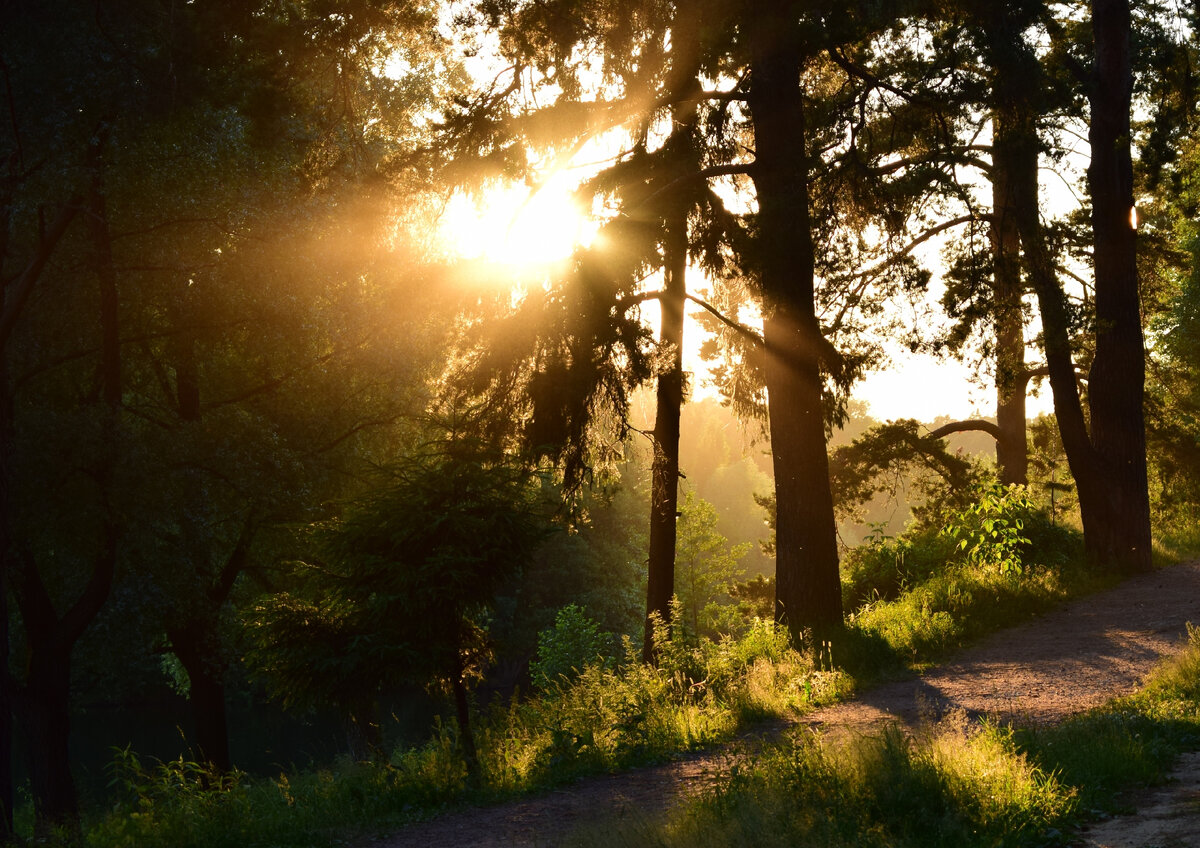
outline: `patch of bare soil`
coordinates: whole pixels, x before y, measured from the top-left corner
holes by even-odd
[[[1154,665],[1186,644],[1186,622],[1200,623],[1200,560],[1138,576],[1109,591],[1084,598],[1040,618],[999,633],[918,678],[883,685],[852,701],[805,715],[801,722],[827,733],[865,731],[886,721],[912,725],[952,710],[1049,724],[1136,690]],[[492,807],[453,812],[427,822],[416,824],[373,844],[379,848],[506,848],[510,846],[555,846],[575,831],[657,818],[684,799],[720,782],[733,750],[745,750],[744,742],[728,749],[688,757],[667,764],[582,780],[574,785],[537,796]],[[1122,843],[1123,835],[1086,835],[1088,848],[1200,845],[1200,757],[1190,759],[1195,769],[1170,786],[1181,791],[1171,813],[1155,814],[1157,796],[1147,796],[1147,812],[1133,817],[1175,825],[1175,834]],[[777,734],[784,725],[759,729],[760,733]],[[1118,818],[1103,824],[1118,827]]]

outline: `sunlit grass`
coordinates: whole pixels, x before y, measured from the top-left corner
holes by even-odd
[[[1101,811],[1119,808],[1124,792],[1163,780],[1180,752],[1200,749],[1200,635],[1193,631],[1187,651],[1164,665],[1143,691],[1054,726],[1021,730],[955,716],[912,737],[893,727],[870,736],[829,738],[800,733],[735,768],[724,788],[683,808],[664,824],[644,823],[581,834],[570,844],[592,848],[652,846],[656,848],[819,845],[828,848],[897,848],[1067,845],[1073,827]]]

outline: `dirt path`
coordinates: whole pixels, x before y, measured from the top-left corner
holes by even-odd
[[[882,721],[916,722],[922,717],[955,709],[1025,721],[1052,722],[1135,690],[1152,667],[1163,657],[1183,647],[1188,621],[1200,624],[1200,560],[1135,578],[1110,591],[1084,598],[1036,620],[999,633],[921,677],[878,687],[856,700],[804,716],[803,722],[828,732],[865,730]],[[489,808],[460,811],[406,829],[373,844],[379,848],[507,848],[511,846],[554,846],[575,829],[659,816],[685,796],[700,791],[720,779],[728,753],[715,752],[657,766],[583,780],[571,787]],[[1175,787],[1184,794],[1197,788],[1183,781]],[[1190,820],[1197,819],[1195,793],[1190,800]],[[1195,769],[1191,780],[1200,780],[1200,769]],[[1092,840],[1093,847],[1111,844]]]

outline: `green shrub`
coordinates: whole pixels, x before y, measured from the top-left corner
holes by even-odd
[[[537,651],[530,667],[531,678],[536,687],[545,689],[561,681],[574,679],[588,665],[603,663],[607,660],[613,644],[613,635],[601,631],[598,624],[587,616],[580,606],[571,604],[560,609],[556,615],[554,627],[539,633]]]
[[[1023,532],[1025,524],[1035,508],[1029,497],[1026,487],[1017,485],[1002,486],[994,484],[978,488],[975,502],[966,508],[952,513],[942,532],[957,541],[957,550],[968,564],[985,568],[996,568],[1001,574],[1020,574],[1025,568],[1024,556],[1029,551],[1030,540]]]

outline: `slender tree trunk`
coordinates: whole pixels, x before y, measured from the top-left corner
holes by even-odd
[[[685,211],[666,222],[664,243],[667,260],[664,295],[660,299],[662,317],[660,344],[669,354],[669,366],[657,379],[649,538],[647,605],[643,652],[644,662],[654,661],[653,615],[657,614],[663,622],[671,622],[670,600],[674,592],[679,476],[679,449],[681,408],[683,401],[683,372],[682,357],[684,310],[686,300],[687,220]]]
[[[647,603],[643,645],[643,661],[654,662],[653,613],[669,624],[671,617],[670,601],[674,593],[678,510],[680,422],[684,393],[683,351],[688,251],[688,198],[677,193],[667,198],[668,210],[663,222],[664,292],[659,300],[661,312],[660,346],[668,353],[669,365],[657,380],[648,559]],[[698,105],[691,95],[699,88],[698,76],[699,35],[696,19],[685,10],[679,9],[672,30],[672,76],[666,88],[678,99],[672,110],[673,129],[665,150],[672,174],[684,176],[696,165],[693,147]]]
[[[452,679],[452,685],[459,735],[460,746],[468,772],[468,779],[472,785],[478,786],[481,782],[481,768],[471,726],[469,697],[464,678],[465,671],[460,654],[456,653]]]
[[[1097,561],[1136,571],[1151,568],[1151,538],[1144,416],[1143,412],[1145,364],[1136,260],[1130,116],[1133,81],[1130,52],[1131,20],[1129,0],[1092,0],[1092,19],[1095,44],[1094,82],[1089,93],[1091,161],[1087,172],[1092,204],[1095,279],[1096,345],[1088,384],[1092,442],[1103,466],[1106,481],[1102,521],[1084,541],[1090,555]]]
[[[379,718],[380,709],[378,700],[370,699],[349,708],[347,716],[347,743],[350,755],[356,762],[362,762],[378,760],[382,750],[382,733]]]
[[[173,651],[187,672],[190,680],[190,701],[196,735],[195,742],[200,757],[215,771],[226,772],[233,768],[229,752],[228,721],[224,685],[225,662],[222,656],[218,626],[220,609],[232,587],[232,578],[214,598],[212,571],[213,544],[204,524],[207,507],[200,470],[184,470],[181,479],[185,507],[179,520],[184,532],[181,559],[191,571],[194,587],[191,597],[182,599],[183,607],[178,613],[176,625],[167,629]],[[177,407],[180,421],[187,425],[196,425],[202,418],[201,391],[190,312],[184,303],[178,311],[172,351]],[[245,531],[233,555],[244,554]],[[234,564],[240,570],[242,562]]]
[[[10,626],[8,596],[8,575],[14,551],[13,529],[10,524],[12,470],[10,466],[14,448],[15,428],[14,401],[8,375],[8,333],[0,337],[0,809],[0,841],[6,841],[13,835],[13,734],[14,688],[10,670]],[[0,310],[8,306],[6,265],[9,251],[13,188],[17,180],[15,161],[10,161],[8,173],[3,183],[3,195],[0,199]]]
[[[12,835],[14,791],[12,763],[13,759],[13,737],[14,689],[10,668],[10,625],[8,596],[10,567],[15,555],[15,542],[10,522],[12,470],[10,466],[13,447],[14,409],[8,381],[6,350],[0,345],[0,805],[3,809],[0,818],[0,843]]]
[[[824,341],[815,312],[815,252],[811,233],[805,109],[800,83],[801,54],[797,22],[788,3],[764,7],[757,24],[755,56],[751,63],[748,101],[755,137],[755,163],[752,175],[758,200],[760,282],[763,296],[768,410],[776,488],[777,538],[776,618],[788,626],[797,643],[808,629],[821,640],[842,622],[835,525],[824,424],[820,354]]]

